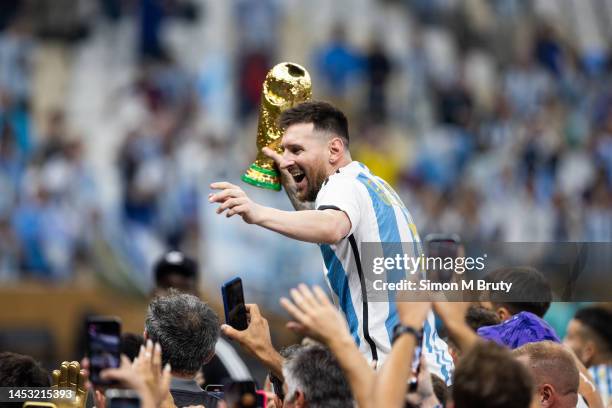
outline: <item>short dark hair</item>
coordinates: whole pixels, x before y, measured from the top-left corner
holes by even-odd
[[[308,406],[314,408],[326,407],[333,408],[353,408],[354,400],[348,383],[338,362],[329,349],[321,345],[301,346],[292,351],[291,358],[284,363],[283,371],[290,393],[300,390],[303,394]]]
[[[491,301],[494,305],[506,307],[511,314],[517,314],[523,311],[530,312],[542,318],[549,309],[552,298],[552,293],[550,285],[542,273],[533,267],[524,266],[501,268],[490,273],[486,278],[490,282],[501,282],[512,283],[512,288],[510,293],[501,292],[490,293]],[[516,299],[524,299],[528,301],[513,301]]]
[[[602,306],[590,306],[578,310],[575,315],[574,318],[593,332],[598,337],[599,343],[606,348],[601,352],[608,352],[612,351],[612,311]]]
[[[485,308],[477,306],[471,305],[468,309],[466,314],[465,321],[472,330],[477,331],[481,327],[495,325],[500,323],[500,319],[495,312]]]
[[[0,352],[0,385],[7,387],[47,387],[51,386],[48,372],[36,361],[32,357],[11,352]]]
[[[456,366],[453,382],[452,397],[456,408],[486,407],[491,408],[529,408],[534,390],[533,378],[527,368],[512,356],[509,350],[491,342],[479,341],[473,348],[469,350]]]
[[[164,364],[169,362],[173,371],[189,375],[196,373],[209,356],[214,352],[220,329],[219,319],[215,311],[195,296],[170,289],[167,295],[157,297],[149,304],[145,324],[148,338],[155,342],[159,342],[162,348],[162,359]]]
[[[344,139],[348,147],[349,139],[348,121],[344,113],[327,102],[317,101],[308,101],[297,105],[282,112],[279,119],[279,124],[282,129],[286,129],[290,126],[296,124],[313,123],[315,130],[330,132]]]
[[[121,335],[120,349],[121,353],[125,355],[132,361],[137,357],[140,349],[140,346],[145,344],[144,339],[141,335],[127,332]]]

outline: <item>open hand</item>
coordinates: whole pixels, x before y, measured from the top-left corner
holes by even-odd
[[[258,222],[262,207],[251,200],[241,188],[228,182],[215,182],[210,185],[210,188],[222,191],[209,194],[209,202],[222,204],[217,208],[216,213],[220,214],[227,210],[226,217],[231,217],[236,214],[241,216],[245,222],[250,224]]]
[[[303,335],[310,337],[329,345],[334,339],[339,338],[350,337],[350,333],[345,319],[338,309],[331,302],[321,287],[315,285],[311,290],[306,284],[300,284],[297,289],[291,289],[291,296],[293,301],[286,298],[281,298],[281,304],[296,321],[287,323],[288,328]]]

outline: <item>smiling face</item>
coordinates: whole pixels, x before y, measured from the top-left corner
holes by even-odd
[[[283,158],[287,161],[292,163],[286,169],[291,173],[297,188],[297,198],[302,201],[314,201],[324,181],[333,170],[333,164],[336,160],[333,144],[333,139],[323,132],[315,130],[313,123],[300,123],[289,126],[284,133],[281,144],[284,149]]]

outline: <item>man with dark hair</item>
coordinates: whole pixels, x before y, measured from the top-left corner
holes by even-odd
[[[528,343],[512,351],[513,355],[530,370],[535,382],[537,401],[541,407],[554,408],[575,408],[578,402],[579,372],[572,356],[562,345],[549,341],[541,341],[543,342]]]
[[[35,361],[32,357],[10,352],[0,352],[0,386],[7,387],[50,387],[50,380],[48,372],[41,367],[39,363]]]
[[[501,282],[512,283],[511,292],[507,293],[509,294],[496,292],[488,294],[488,299],[481,304],[491,310],[495,311],[502,322],[514,315],[524,311],[532,313],[541,318],[543,318],[549,308],[552,297],[552,292],[549,284],[543,274],[533,267],[509,267],[495,270],[485,277],[490,282]]]
[[[526,408],[530,406],[534,390],[533,379],[526,367],[512,357],[508,350],[491,342],[477,342],[462,358],[456,366],[452,394],[453,403],[448,406],[456,408],[472,408],[476,407],[497,408]]]
[[[215,353],[215,345],[219,336],[219,320],[217,314],[206,304],[193,295],[179,293],[175,289],[170,289],[168,295],[157,297],[149,304],[145,323],[145,339],[155,342],[159,342],[163,351],[163,364],[169,363],[172,371],[171,392],[177,407],[192,405],[203,405],[208,408],[217,406],[217,399],[212,395],[202,390],[195,381],[195,377],[202,364],[207,363]]]
[[[0,352],[0,387],[48,387],[51,385],[48,372],[41,367],[39,363],[35,361],[32,357],[11,352]],[[0,408],[19,408],[24,404],[21,402],[0,402]]]
[[[299,408],[303,407],[316,408],[351,408],[355,405],[349,385],[336,359],[328,349],[319,345],[298,347],[292,354],[290,358],[284,361],[283,372],[287,388],[287,392],[282,406],[288,408]]]
[[[385,181],[371,173],[364,164],[352,160],[349,148],[348,121],[342,112],[328,103],[312,101],[300,104],[283,112],[278,123],[284,131],[280,144],[284,151],[282,155],[268,148],[262,151],[275,161],[281,173],[281,181],[290,200],[297,211],[283,211],[253,203],[240,187],[226,182],[212,183],[211,188],[219,191],[209,196],[209,202],[219,203],[218,214],[225,212],[227,217],[239,214],[245,222],[258,225],[297,240],[319,244],[325,265],[325,276],[332,291],[334,302],[342,309],[351,333],[361,352],[369,360],[382,364],[390,351],[394,328],[400,323],[393,293],[389,293],[389,302],[367,302],[365,280],[360,251],[362,242],[378,243],[380,252],[389,258],[406,255],[418,257],[422,254],[419,235],[411,215],[394,190]],[[446,344],[437,335],[433,312],[424,324],[423,350],[431,371],[450,383],[453,366]],[[387,281],[396,283],[406,278],[406,271],[397,267],[387,270]],[[405,246],[396,244],[411,243]]]
[[[577,311],[573,319],[569,322],[564,344],[572,349],[576,356],[589,371],[593,378],[596,387],[605,405],[612,401],[612,311],[602,306],[590,306]]]

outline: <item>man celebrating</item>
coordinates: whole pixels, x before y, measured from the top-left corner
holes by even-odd
[[[251,201],[241,188],[226,182],[212,183],[211,188],[222,191],[209,195],[209,201],[219,203],[217,214],[226,212],[226,216],[240,215],[245,222],[258,225],[294,239],[319,244],[324,260],[327,280],[335,300],[345,315],[352,335],[367,360],[377,360],[380,365],[390,351],[394,328],[399,322],[394,300],[390,295],[390,302],[367,302],[364,276],[359,251],[361,242],[399,243],[413,242],[414,256],[421,255],[420,240],[411,216],[393,189],[383,180],[371,173],[364,164],[351,160],[347,119],[341,111],[324,102],[305,102],[281,113],[280,125],[284,132],[281,145],[285,151],[282,156],[267,148],[263,152],[276,161],[281,172],[284,187],[296,211],[284,211],[260,205]],[[423,348],[430,370],[449,382],[453,366],[446,344],[436,334],[434,317],[432,313],[424,325]]]

